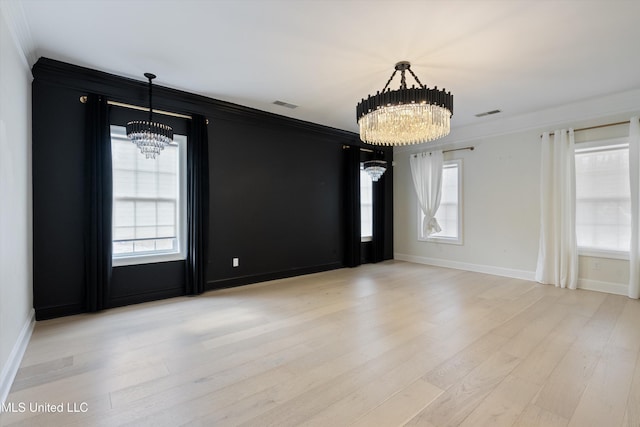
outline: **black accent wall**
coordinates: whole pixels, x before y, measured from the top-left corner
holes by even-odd
[[[154,108],[185,114],[201,114],[208,118],[210,199],[209,254],[207,273],[207,289],[239,285],[344,267],[345,261],[346,207],[350,201],[344,169],[344,144],[359,148],[362,144],[356,134],[154,85]],[[84,249],[83,245],[84,175],[84,104],[80,103],[80,96],[95,93],[116,101],[147,106],[147,82],[129,79],[41,57],[33,68],[33,196],[34,304],[37,320],[84,312]],[[108,306],[112,307],[184,294],[184,261],[136,266],[114,267]],[[384,259],[393,258],[392,167],[381,182],[384,187],[384,219],[381,224]],[[392,161],[392,149],[385,149],[385,160]],[[234,256],[240,259],[239,267],[231,267]]]

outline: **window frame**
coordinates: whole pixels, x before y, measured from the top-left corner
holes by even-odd
[[[423,213],[418,201],[416,199],[417,213],[417,227],[418,241],[437,243],[442,243],[456,245],[464,245],[463,232],[463,159],[454,159],[452,160],[445,160],[443,163],[444,168],[451,167],[454,165],[457,167],[458,191],[458,237],[434,236],[424,237],[422,234],[422,221]]]
[[[178,249],[177,251],[160,251],[153,253],[148,253],[117,255],[112,253],[112,267],[136,265],[185,260],[187,255],[187,244],[186,240],[187,232],[187,153],[188,135],[174,134],[174,142],[178,147],[178,169],[177,173],[179,177],[178,190],[178,203],[176,227],[177,234],[176,238]],[[111,124],[111,135],[120,138],[126,139],[126,129],[122,125]]]
[[[582,152],[597,151],[607,151],[618,148],[624,148],[629,149],[629,142],[627,137],[617,137],[619,138],[602,139],[576,143],[574,147],[574,157]],[[593,247],[578,246],[578,255],[581,256],[601,258],[611,259],[626,260],[630,259],[629,251],[620,251],[608,249],[604,249]]]

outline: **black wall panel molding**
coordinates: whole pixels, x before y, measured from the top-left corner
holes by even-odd
[[[78,303],[76,304],[71,304],[51,306],[41,307],[36,310],[36,320],[44,320],[56,318],[66,316],[80,314],[84,313],[86,311],[83,303]]]
[[[276,126],[291,126],[341,139],[350,144],[364,146],[357,135],[351,132],[296,119],[290,118],[240,105],[166,87],[154,83],[154,108],[161,110],[165,110],[183,114],[202,114],[211,121],[217,118],[246,121],[250,119]],[[59,85],[81,91],[99,93],[107,96],[109,100],[143,106],[148,105],[148,82],[142,80],[137,80],[62,62],[47,58],[41,57],[32,68],[32,73],[35,79],[55,85]]]
[[[254,275],[248,275],[225,279],[211,280],[207,282],[207,290],[211,290],[238,286],[286,278],[332,270],[340,268],[344,266],[340,261],[332,264],[321,265],[283,271],[279,271]]]
[[[209,254],[206,277],[208,289],[235,286],[344,267],[345,238],[346,177],[343,170],[343,145],[363,147],[357,134],[257,110],[191,93],[154,85],[154,107],[182,114],[199,114],[208,118],[210,199]],[[84,203],[84,106],[78,98],[89,93],[97,93],[115,101],[143,106],[147,104],[147,83],[42,57],[33,67],[32,115],[33,137],[33,177],[34,305],[37,320],[85,312],[84,293],[82,215]],[[108,306],[112,307],[184,295],[184,261],[173,262],[114,268]],[[393,235],[385,235],[385,256],[393,257]],[[392,167],[385,174],[388,200],[392,200]],[[392,233],[393,222],[386,224],[385,233]],[[240,265],[232,268],[232,260],[240,257]],[[387,149],[387,160],[392,159],[392,149]]]
[[[118,307],[146,302],[176,297],[185,295],[184,290],[181,288],[179,289],[162,290],[126,296],[114,297],[111,300],[111,308]]]

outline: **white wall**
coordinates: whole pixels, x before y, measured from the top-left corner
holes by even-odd
[[[413,260],[453,267],[480,270],[490,268],[493,273],[520,276],[534,270],[538,246],[539,200],[538,193],[539,187],[538,162],[540,155],[539,133],[530,132],[471,141],[465,144],[475,146],[473,151],[458,151],[445,154],[445,159],[463,159],[463,245],[417,241],[417,201],[413,188],[409,164],[410,152],[425,151],[425,147],[416,147],[411,151],[395,153],[394,184],[394,232],[395,236],[394,249],[399,259],[405,256],[423,258]]]
[[[537,259],[539,232],[540,187],[540,136],[542,132],[568,127],[577,128],[626,120],[640,109],[639,91],[631,91],[625,94],[617,94],[609,100],[598,100],[600,108],[595,108],[592,100],[522,117],[503,119],[498,118],[454,132],[442,143],[433,148],[427,144],[398,148],[394,151],[394,252],[397,259],[533,280]],[[458,151],[445,154],[445,159],[463,159],[463,245],[417,241],[417,201],[413,188],[409,164],[409,154],[435,148],[442,149],[470,146],[475,146],[475,151]],[[628,286],[628,261],[586,257],[581,256],[579,262],[579,287],[625,294]],[[577,142],[628,135],[628,126],[617,126],[575,133]],[[612,106],[622,106],[625,112],[615,111]]]
[[[32,281],[31,133],[31,73],[26,59],[9,27],[7,3],[0,1],[0,165],[0,402],[4,401],[22,356],[33,326]]]

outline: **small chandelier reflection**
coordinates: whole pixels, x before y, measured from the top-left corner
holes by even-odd
[[[173,131],[170,126],[153,121],[152,94],[152,80],[156,78],[155,74],[145,73],[145,77],[149,79],[149,117],[148,121],[140,120],[130,121],[126,126],[127,137],[137,146],[142,154],[148,159],[155,159],[165,147],[173,141]]]
[[[394,71],[382,91],[361,100],[356,107],[361,140],[367,143],[387,146],[425,143],[446,136],[450,131],[450,119],[453,113],[453,95],[445,90],[431,89],[421,83],[419,79],[411,69],[408,61],[397,62]],[[401,84],[399,90],[391,91],[388,87],[398,70],[401,74]],[[411,74],[419,86],[407,87],[405,76],[406,70]]]
[[[365,161],[363,165],[364,170],[370,175],[372,181],[376,182],[379,180],[386,170],[386,161],[382,160],[371,160],[369,161]]]

